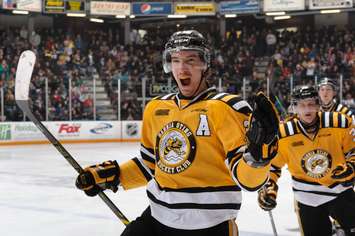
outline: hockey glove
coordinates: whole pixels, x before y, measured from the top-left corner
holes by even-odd
[[[275,208],[277,204],[276,200],[278,188],[277,184],[272,180],[269,180],[265,185],[265,186],[258,191],[258,203],[261,208],[266,211],[269,211]]]
[[[254,109],[251,116],[249,120],[249,127],[246,133],[247,138],[248,142],[248,146],[246,155],[244,155],[244,160],[250,165],[256,167],[264,166],[268,164],[271,159],[275,157],[278,149],[278,138],[279,118],[276,110],[272,102],[261,92],[259,92],[255,99]]]
[[[335,179],[342,183],[342,185],[346,187],[349,186],[353,186],[355,181],[355,158],[353,158],[349,160],[344,164],[336,166],[332,173],[331,177],[334,179]]]
[[[89,196],[95,196],[101,191],[107,189],[111,189],[114,193],[118,190],[120,170],[119,166],[116,161],[107,161],[100,164],[94,165],[86,168],[80,173],[76,180],[76,187],[82,190]]]

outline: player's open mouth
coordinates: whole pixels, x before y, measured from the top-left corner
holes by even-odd
[[[180,78],[180,81],[183,86],[188,86],[190,83],[191,79],[188,77],[183,77],[185,78]]]

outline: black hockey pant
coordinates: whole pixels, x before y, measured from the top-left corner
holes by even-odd
[[[229,220],[210,228],[194,230],[185,230],[172,228],[164,225],[159,222],[152,217],[150,207],[148,207],[142,214],[142,215],[128,225],[124,231],[120,236],[218,236],[238,236],[238,230],[234,220]]]
[[[340,194],[337,198],[331,201],[316,207],[308,206],[303,204],[299,202],[296,203],[296,212],[298,216],[300,222],[301,230],[304,236],[332,236],[332,225],[329,217],[331,216],[333,219],[337,220],[340,225],[345,232],[347,236],[355,236],[355,193],[353,189],[349,189]]]

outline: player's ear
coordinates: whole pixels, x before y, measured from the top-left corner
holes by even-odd
[[[208,69],[207,64],[208,63],[204,63],[204,65],[202,69],[203,69],[203,73],[206,73]]]

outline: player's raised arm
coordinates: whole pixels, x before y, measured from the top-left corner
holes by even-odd
[[[243,155],[243,159],[239,162],[235,172],[233,173],[240,185],[244,188],[248,190],[254,191],[260,188],[267,180],[270,166],[270,162],[276,155],[278,148],[278,131],[279,121],[277,113],[272,102],[262,93],[260,93],[256,96],[254,109],[249,120],[249,127],[246,134],[247,140],[247,148]]]

